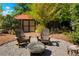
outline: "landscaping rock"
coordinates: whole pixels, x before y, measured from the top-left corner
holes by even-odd
[[[32,42],[28,44],[27,48],[29,49],[31,53],[40,53],[44,52],[45,48],[45,45],[43,43],[39,42]]]

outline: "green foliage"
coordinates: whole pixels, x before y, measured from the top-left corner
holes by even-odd
[[[0,15],[1,15],[3,10],[2,9],[2,4],[0,4]]]
[[[37,32],[41,31],[41,29],[39,29],[46,25],[46,23],[47,23],[53,20],[58,20],[61,24],[62,22],[68,20],[66,21],[70,20],[71,22],[72,28],[73,30],[70,35],[71,35],[72,39],[73,42],[76,43],[77,43],[79,39],[78,40],[79,36],[78,38],[79,34],[78,31],[79,33],[79,4],[60,4],[54,3],[56,4],[51,4],[47,3],[49,4],[30,4],[29,6],[31,9],[32,10],[28,12],[31,16],[32,14],[32,16],[35,20],[41,24],[41,26],[40,26],[36,29],[36,33]]]
[[[0,10],[2,10],[2,4],[0,4]]]
[[[4,17],[1,15],[0,16],[0,28],[2,28],[2,25]]]
[[[30,4],[29,6],[31,10],[27,12],[28,14],[32,15],[33,18],[40,23],[44,23],[45,24],[52,20],[56,20],[54,19],[60,14],[61,10],[61,5],[59,4],[48,4],[50,3],[44,4],[46,3],[42,4],[38,3],[39,4]],[[60,6],[59,7],[59,5],[60,5]]]
[[[19,3],[13,8],[16,10],[16,14],[23,14],[24,13],[28,10],[29,10],[26,3]]]
[[[20,22],[14,19],[12,16],[8,15],[6,16],[0,16],[0,27],[2,30],[2,32],[8,32],[10,34],[15,34],[15,30],[20,24]]]
[[[79,4],[72,4],[70,8],[71,19],[71,23],[73,31],[70,33],[71,38],[72,38],[71,42],[73,42],[75,44],[79,44]]]
[[[40,22],[38,23],[42,26],[40,27],[43,27],[49,22],[56,19],[57,18],[58,18],[61,12],[63,6],[61,5],[63,4],[56,4],[46,3],[42,4],[38,3],[39,4],[29,4],[28,6],[31,10],[27,12],[26,13],[30,14],[33,18],[34,19],[38,22]],[[39,26],[36,30],[36,31],[39,30]],[[40,29],[40,31],[41,31],[41,30]]]
[[[59,20],[60,24],[61,22],[71,20],[70,16],[71,18],[70,10],[70,6],[73,4],[59,4],[61,5],[58,5],[62,7],[61,11],[62,10],[60,14],[59,14],[57,18]]]
[[[70,34],[71,40],[70,41],[75,44],[79,44],[79,32],[73,32],[71,33]]]
[[[44,25],[40,25],[40,23],[37,27],[37,30],[36,28],[35,32],[39,32],[40,33],[45,26]]]
[[[19,22],[14,19],[14,18],[9,15],[6,16],[6,18],[5,16],[3,20],[2,18],[2,28],[7,29],[15,29],[18,25],[19,27]]]
[[[70,7],[72,7],[71,10],[71,20],[72,24],[71,22],[72,26],[72,27],[74,31],[78,31],[79,29],[79,12],[78,14],[79,10],[79,4],[74,4]]]
[[[68,32],[63,32],[62,34],[66,35],[70,34]]]
[[[45,25],[51,21],[55,21],[56,20],[60,22],[61,24],[62,22],[68,20],[66,21],[70,20],[71,21],[71,25],[73,30],[74,31],[70,32],[71,37],[73,42],[76,42],[78,38],[79,34],[79,4],[75,3],[77,4],[73,3],[75,4],[68,3],[70,4],[66,3],[68,4],[64,4],[60,3],[61,4],[57,3],[37,3],[29,4],[23,3],[25,4],[20,3],[18,4],[13,8],[16,10],[16,13],[11,13],[11,15],[14,14],[23,14],[23,13],[31,15],[33,18],[34,19],[39,23],[39,24],[36,29],[36,32],[41,32],[41,31],[45,26]],[[0,15],[0,28],[5,28],[12,29],[17,27],[19,23],[18,21],[14,20],[15,19],[11,16],[8,16],[4,17]],[[0,7],[3,7],[1,5],[0,5]],[[1,10],[2,8],[0,8]]]

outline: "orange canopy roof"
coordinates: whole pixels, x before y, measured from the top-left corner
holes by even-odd
[[[32,17],[28,15],[24,14],[19,14],[21,15],[17,15],[16,14],[15,19],[20,20],[26,20],[29,19],[27,20],[32,19]]]

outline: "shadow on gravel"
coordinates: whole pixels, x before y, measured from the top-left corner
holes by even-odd
[[[19,48],[27,48],[27,44],[21,44]],[[16,45],[18,45],[17,43]]]
[[[59,47],[60,45],[59,46],[60,41],[51,41],[50,43],[49,41],[49,46],[55,46]]]
[[[31,56],[50,56],[52,52],[50,50],[46,49],[45,50],[43,53],[31,53]]]

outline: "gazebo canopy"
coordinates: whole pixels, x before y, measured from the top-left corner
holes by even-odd
[[[32,19],[32,17],[28,15],[24,14],[19,14],[21,15],[17,15],[16,14],[15,19],[20,20],[27,20]]]

